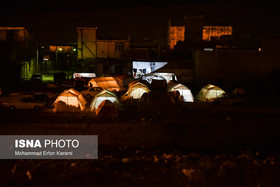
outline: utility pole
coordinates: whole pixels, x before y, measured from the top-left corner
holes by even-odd
[[[39,50],[37,46],[37,51],[36,58],[37,56],[36,63],[36,72],[39,73]]]
[[[83,46],[84,42],[83,37],[83,29],[81,29],[81,59],[83,59]]]
[[[55,72],[57,69],[57,44],[56,46],[56,53],[55,66]]]

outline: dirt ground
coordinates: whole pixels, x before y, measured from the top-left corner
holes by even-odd
[[[1,160],[0,178],[1,184],[5,186],[30,185],[35,186],[64,185],[75,186],[79,185],[92,186],[277,186],[280,182],[280,154],[279,149],[280,127],[279,106],[221,106],[190,104],[182,104],[180,112],[157,115],[140,115],[134,107],[127,110],[122,111],[117,119],[95,119],[88,113],[73,114],[69,113],[54,113],[49,109],[38,111],[12,111],[1,110],[0,119],[1,135],[57,135],[98,135],[98,160]]]

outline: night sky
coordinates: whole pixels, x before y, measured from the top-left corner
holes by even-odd
[[[140,41],[147,36],[160,43],[166,36],[167,21],[170,17],[174,22],[179,22],[183,20],[183,15],[195,16],[200,15],[204,15],[204,25],[232,25],[234,29],[234,34],[268,35],[280,33],[279,14],[278,8],[269,2],[255,1],[235,1],[225,2],[216,0],[214,1],[207,1],[201,0],[195,1],[173,0],[168,2],[156,0],[154,1],[130,1],[126,0],[116,1],[78,1],[74,2],[68,1],[39,1],[36,3],[28,1],[8,2],[5,8],[2,8],[0,21],[2,26],[25,26],[30,28],[37,40],[43,44],[52,44],[57,43],[66,44],[76,41],[76,32],[75,27],[80,26],[97,26],[99,29],[99,38],[124,38],[130,36],[131,40]]]

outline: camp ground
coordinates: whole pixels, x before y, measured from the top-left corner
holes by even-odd
[[[142,77],[142,79],[147,81],[147,82],[151,84],[152,80],[153,79],[157,77],[162,77],[167,81],[165,82],[169,83],[169,81],[177,81],[177,78],[175,74],[174,73],[158,72],[152,72],[154,73],[147,74]]]
[[[169,83],[167,86],[167,91],[170,92],[178,91],[180,94],[179,98],[179,102],[194,102],[193,94],[192,93],[190,89],[184,85],[182,84]]]
[[[120,87],[117,81],[114,77],[99,77],[97,78],[92,78],[88,83],[88,87],[100,87],[105,90],[106,89],[110,91],[120,91],[121,88]]]
[[[120,87],[120,91],[125,91],[129,88],[129,84],[134,81],[135,81],[131,76],[127,75],[119,75],[117,76],[112,77],[117,81],[117,82]]]
[[[76,91],[76,90],[72,88],[62,92],[57,98],[53,104],[53,111],[56,112],[77,112],[84,111],[86,107],[86,101],[80,92]]]
[[[90,111],[93,112],[94,116],[98,116],[99,112],[103,110],[101,109],[104,107],[106,107],[106,110],[111,112],[108,112],[108,114],[115,114],[115,113],[119,107],[120,106],[120,102],[117,97],[114,93],[108,90],[103,90],[94,97],[90,105]],[[111,103],[113,104],[110,104]]]
[[[123,101],[125,101],[129,99],[140,99],[144,93],[150,92],[149,88],[144,84],[140,82],[137,82],[133,84],[129,87],[128,91],[121,97],[122,102]]]
[[[118,110],[113,103],[109,100],[103,100],[99,105],[94,111],[94,116],[98,118],[114,118],[118,117]]]
[[[207,84],[209,85],[204,86],[197,94],[195,98],[197,101],[204,102],[211,102],[211,99],[217,98],[222,96],[222,95],[227,93],[224,90],[217,86],[211,84]]]

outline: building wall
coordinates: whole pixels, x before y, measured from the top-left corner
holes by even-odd
[[[185,27],[183,26],[170,26],[169,29],[169,47],[170,49],[174,49],[174,47],[177,43],[179,41],[184,41],[185,37]]]
[[[211,38],[214,37],[221,37],[223,35],[232,35],[232,26],[203,26],[203,34],[202,39],[205,41],[211,41]]]
[[[37,59],[33,58],[35,59],[31,59],[30,61],[25,61],[21,63],[22,67],[21,68],[21,78],[24,79],[30,79],[32,75],[32,74],[36,72],[36,65]]]
[[[98,40],[96,41],[97,47],[97,58],[122,58],[126,57],[126,51],[128,50],[129,46],[129,41],[127,40]]]
[[[240,87],[243,85],[237,85],[244,83],[250,79],[250,75],[254,75],[257,77],[261,75],[260,66],[263,58],[263,54],[256,51],[212,51],[214,52],[197,51],[195,57],[195,80],[196,86],[201,87],[205,85],[210,83],[215,84],[222,87]]]
[[[202,36],[203,24],[203,16],[184,16],[185,26],[185,39],[193,44],[202,41]]]
[[[124,58],[127,51],[130,45],[130,44],[129,40],[97,40],[96,36],[96,32],[97,28],[77,28],[78,40],[78,45],[77,43],[78,51],[78,59],[100,58]]]
[[[271,86],[271,82],[270,75],[276,71],[280,72],[280,64],[277,55],[267,48],[267,50],[260,50],[262,51],[254,50],[228,50],[207,52],[205,51],[196,51],[195,58],[195,84],[197,87],[201,87],[209,83],[215,84],[222,87],[229,89],[228,91],[232,91],[233,87],[242,87],[249,90],[257,90],[259,91],[268,87]]]
[[[0,27],[0,71],[1,77],[4,77],[4,79],[1,78],[0,83],[1,84],[9,85],[9,83],[16,82],[21,78],[30,78],[31,74],[36,71],[36,47],[35,42],[30,34],[25,27]]]
[[[78,59],[85,59],[92,58],[96,58],[97,49],[96,48],[96,32],[97,28],[77,28],[78,42],[77,41],[78,53]]]
[[[10,41],[23,42],[28,39],[28,33],[24,27],[0,27],[0,41]]]

